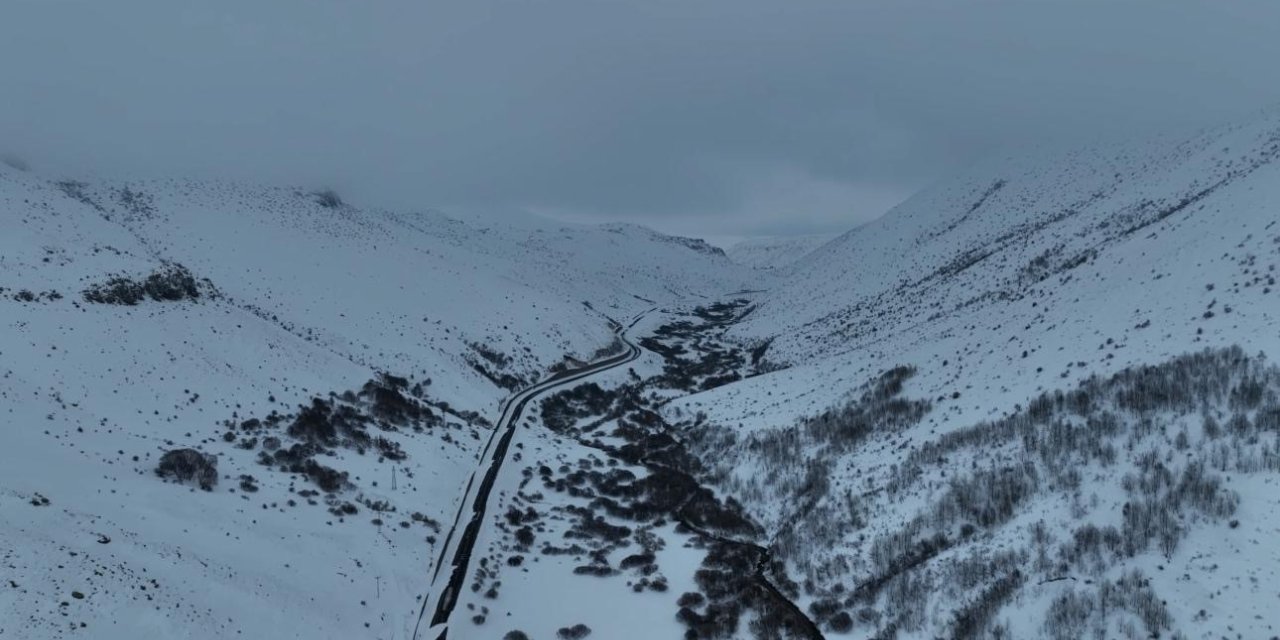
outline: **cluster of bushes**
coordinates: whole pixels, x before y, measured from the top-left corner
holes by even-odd
[[[862,393],[854,400],[840,407],[826,411],[802,422],[800,429],[814,443],[829,445],[837,452],[846,452],[861,443],[873,433],[893,433],[915,425],[933,408],[929,400],[911,400],[902,396],[905,382],[917,374],[915,367],[899,366],[884,372],[868,385],[864,386]]]
[[[554,431],[561,432],[569,430],[581,419],[591,416],[605,416],[612,409],[617,393],[605,390],[595,383],[585,383],[564,391],[558,392],[542,400],[540,407],[543,424]]]
[[[181,448],[168,451],[162,456],[156,469],[156,474],[163,478],[172,478],[180,483],[193,482],[206,491],[210,491],[218,482],[217,465],[217,458],[190,448]]]
[[[512,363],[511,357],[494,349],[487,344],[474,342],[469,342],[468,347],[487,361],[499,368],[505,368]]]
[[[217,291],[207,279],[198,280],[182,265],[175,263],[165,265],[140,280],[122,276],[115,276],[103,283],[91,285],[83,291],[83,298],[88,302],[94,303],[132,306],[149,299],[155,301],[167,301],[198,300],[202,297],[217,297]]]
[[[88,194],[88,186],[85,182],[70,180],[56,182],[56,186],[67,196],[84,204],[105,215],[106,213],[105,208]]]
[[[528,385],[526,379],[520,376],[510,373],[493,371],[484,365],[478,362],[471,362],[472,369],[498,387],[512,392],[516,392]]]
[[[443,419],[434,412],[427,401],[424,382],[417,382],[410,385],[408,378],[382,373],[377,379],[369,381],[362,386],[359,397],[367,403],[371,414],[384,425],[389,425],[392,431],[400,427],[408,427],[418,431],[443,424]]]
[[[331,494],[336,493],[350,486],[348,473],[337,470],[316,461],[315,456],[322,453],[322,449],[313,444],[299,443],[286,448],[282,448],[270,453],[263,451],[259,453],[259,463],[270,468],[275,468],[283,472],[299,474],[305,477],[322,490]]]
[[[35,292],[28,289],[20,289],[10,296],[14,301],[26,303],[42,302],[51,302],[59,300],[63,298],[62,294],[55,290],[51,290],[40,292]],[[7,290],[3,287],[0,287],[0,296],[9,295]]]
[[[656,574],[656,556],[648,546],[623,558],[617,568],[610,565],[606,554],[644,536],[645,527],[676,521],[677,530],[690,535],[708,552],[698,576],[701,593],[684,594],[677,617],[687,626],[687,637],[713,638],[736,632],[745,619],[759,637],[820,638],[817,626],[788,599],[799,593],[780,563],[770,562],[768,550],[753,543],[763,532],[733,499],[721,499],[702,483],[708,470],[687,447],[692,440],[664,420],[652,407],[657,398],[644,396],[645,388],[713,386],[736,378],[747,363],[747,353],[717,341],[715,334],[738,317],[745,300],[698,309],[694,314],[701,322],[673,321],[641,343],[666,358],[666,375],[608,390],[589,382],[546,398],[541,405],[543,424],[609,456],[609,464],[584,459],[576,468],[563,464],[557,472],[546,466],[527,472],[531,481],[536,475],[544,488],[577,497],[588,506],[557,507],[571,519],[567,537],[580,543],[564,548],[543,544],[542,553],[590,554],[591,562],[574,569],[581,575],[608,576],[635,570],[642,577],[631,585],[634,590],[667,590],[667,581]],[[532,530],[521,540],[526,524],[515,531],[517,550],[526,549],[534,542]],[[593,437],[601,424],[616,424],[607,443]],[[646,467],[644,476],[613,466],[615,460]],[[525,521],[526,513],[510,511],[507,518],[512,528]],[[591,424],[579,430],[572,427],[593,417]],[[848,617],[835,615],[837,627]]]
[[[787,368],[786,364],[774,362],[766,358],[766,355],[773,342],[773,338],[769,338],[761,341],[748,349],[752,368],[755,375],[782,370]]]
[[[761,360],[767,344],[755,346],[761,351],[755,356],[752,366],[748,367],[748,353],[738,345],[725,341],[721,337],[727,326],[750,313],[753,307],[748,307],[749,301],[742,299],[698,308],[691,313],[703,322],[679,320],[662,326],[640,341],[640,345],[664,358],[664,372],[646,382],[651,385],[690,392],[703,391],[739,380],[745,375],[779,368]]]
[[[1134,568],[1115,581],[1104,579],[1094,587],[1080,590],[1071,587],[1055,599],[1047,611],[1043,626],[1046,636],[1055,640],[1077,639],[1089,636],[1100,639],[1112,637],[1140,637],[1135,623],[1142,625],[1143,635],[1156,639],[1171,628],[1173,620],[1165,604],[1150,587],[1149,582],[1140,570]],[[1119,634],[1110,629],[1114,620]]]
[[[1111,226],[1119,227],[1121,235],[1129,235],[1169,217],[1185,209],[1207,197],[1219,188],[1231,181],[1229,177],[1193,193],[1187,194],[1174,201],[1164,201],[1158,202],[1148,199],[1144,199],[1128,210],[1114,216],[1110,222]]]
[[[154,217],[157,212],[153,197],[149,194],[126,186],[115,191],[116,200],[119,205],[128,215],[130,220],[145,220]]]
[[[669,358],[665,360],[663,372],[653,380],[658,386],[691,392],[707,390],[743,379],[740,372],[745,366],[745,360],[741,351],[734,348],[723,349],[712,347],[705,350],[700,350],[694,358]]]
[[[340,209],[346,206],[345,202],[335,190],[331,189],[323,189],[312,193],[316,203],[324,208],[333,209]]]
[[[743,297],[732,301],[714,303],[710,305],[696,307],[691,314],[712,325],[723,325],[730,324],[739,320],[753,311],[754,307],[749,306],[751,302]]]
[[[640,479],[629,472],[616,470],[611,474],[593,473],[588,475],[596,494],[591,507],[611,516],[637,522],[644,522],[670,517],[697,529],[715,531],[722,535],[752,537],[759,533],[759,528],[743,515],[739,505],[718,499],[713,492],[703,486],[689,473],[663,465],[649,466],[649,473]]]
[[[444,424],[444,420],[434,409],[449,410],[443,403],[431,403],[426,396],[425,384],[389,374],[382,374],[356,390],[312,399],[311,404],[300,406],[296,414],[283,414],[273,411],[265,417],[223,422],[222,440],[242,450],[258,450],[257,463],[281,472],[301,475],[327,494],[335,494],[352,486],[348,473],[319,462],[318,457],[333,457],[337,449],[347,449],[362,455],[372,452],[382,461],[403,461],[409,456],[390,434],[408,431],[421,432]],[[207,490],[216,483],[216,458],[190,449],[181,449],[166,453],[156,471],[159,475],[185,481],[194,480]],[[258,490],[257,480],[249,476],[241,476],[241,488],[250,493]],[[335,514],[350,515],[335,502]],[[413,518],[435,528],[439,526],[427,519]]]
[[[611,435],[626,442],[622,446],[588,443],[615,458],[648,469],[643,478],[623,468],[595,468],[587,463],[574,470],[565,465],[557,477],[548,466],[538,470],[545,487],[590,499],[589,508],[569,506],[562,509],[575,519],[566,537],[589,542],[597,548],[591,564],[575,568],[577,574],[606,577],[633,568],[646,577],[632,585],[634,590],[667,590],[666,579],[647,577],[657,570],[656,557],[647,545],[644,552],[625,556],[616,570],[600,555],[625,543],[629,535],[641,539],[642,531],[608,523],[604,516],[640,523],[659,523],[674,519],[678,531],[694,535],[708,551],[696,576],[701,593],[684,594],[676,618],[687,627],[687,637],[707,638],[732,637],[746,618],[761,637],[820,638],[816,627],[775,586],[775,581],[793,590],[781,566],[770,566],[767,550],[751,542],[761,534],[761,529],[746,516],[737,502],[720,499],[697,479],[703,467],[672,434],[674,428],[646,406],[641,395],[628,387],[611,394],[589,383],[563,393],[543,409],[560,428],[586,417],[615,413],[618,427]],[[511,520],[524,518],[517,512]],[[771,579],[765,571],[775,572]]]
[[[560,640],[581,640],[591,635],[592,631],[586,624],[576,624],[569,627],[564,627],[557,630],[557,638]]]
[[[820,640],[823,636],[816,624],[791,602],[790,596],[779,590],[765,573],[781,573],[781,568],[771,561],[768,550],[756,545],[703,534],[707,544],[707,553],[694,577],[700,591],[684,593],[677,602],[679,609],[675,618],[687,627],[686,638],[735,638],[743,617],[749,617],[749,629],[756,638],[794,638],[802,640]]]
[[[1074,269],[1095,259],[1098,250],[1091,248],[1064,256],[1065,245],[1058,244],[1039,254],[1020,269],[1016,277],[1017,283],[1023,286],[1040,282],[1045,280],[1052,276]]]
[[[407,428],[419,432],[444,423],[420,398],[404,395],[409,389],[409,381],[405,378],[384,374],[365,384],[358,393],[346,392],[341,397],[313,398],[311,404],[302,406],[283,431],[296,442],[284,448],[277,437],[265,437],[259,459],[261,464],[304,475],[326,492],[337,492],[349,485],[348,475],[315,461],[315,457],[339,448],[352,450],[361,455],[371,451],[376,452],[380,460],[401,461],[408,458],[399,441],[370,432],[371,427],[386,432],[397,432]],[[265,421],[252,420],[241,423],[241,429],[250,433],[262,432],[284,422],[287,418],[274,414]]]
[[[529,384],[528,380],[523,376],[504,370],[508,368],[514,361],[511,357],[482,343],[470,342],[467,346],[481,358],[476,360],[473,356],[468,355],[467,360],[473,370],[500,388],[513,392],[518,391]]]
[[[751,548],[714,541],[708,547],[702,566],[695,573],[695,580],[700,592],[691,598],[688,594],[680,599],[685,603],[678,611],[676,617],[690,632],[686,637],[707,638],[732,638],[738,629],[744,609],[753,602],[752,595],[758,597],[752,577],[760,555]]]

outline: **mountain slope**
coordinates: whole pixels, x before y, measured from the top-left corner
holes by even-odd
[[[0,453],[0,503],[7,584],[0,592],[0,618],[32,637],[402,637],[412,628],[437,550],[502,397],[572,357],[583,361],[613,347],[610,319],[744,285],[736,267],[721,257],[645,230],[547,224],[473,225],[439,215],[365,210],[297,190],[201,182],[61,183],[7,168],[0,169],[0,212],[6,232],[0,240],[0,395],[6,410],[6,445]],[[178,483],[182,462],[217,469]],[[165,454],[190,448],[186,459]]]
[[[1268,426],[1280,396],[1275,374],[1258,355],[1280,353],[1280,275],[1280,117],[1270,115],[1188,137],[997,161],[911,198],[882,219],[846,234],[802,259],[731,332],[743,345],[760,345],[763,359],[794,365],[669,404],[667,416],[704,415],[687,437],[719,464],[713,475],[759,519],[802,584],[810,607],[860,637],[980,637],[998,628],[1014,637],[1065,637],[1086,628],[1102,638],[1178,630],[1200,638],[1246,629],[1245,635],[1274,635],[1265,615],[1266,590],[1246,587],[1280,571],[1280,561],[1265,552],[1250,566],[1235,561],[1252,537],[1275,529],[1269,487],[1275,468],[1267,463],[1278,442]],[[1057,567],[1052,560],[1078,535],[1089,544],[1096,532],[1111,545],[1094,565]],[[1165,512],[1164,547],[1145,538],[1147,516]],[[1037,433],[1076,424],[1081,431],[1046,445]],[[1198,584],[1233,590],[1242,599],[1224,605]],[[1194,486],[1207,501],[1192,509],[1178,491]],[[1241,425],[1226,438],[1203,421]],[[1153,597],[1167,600],[1167,609],[1141,604]],[[1219,541],[1237,525],[1244,533]]]
[[[1096,256],[1134,251],[1158,254],[1152,260],[1186,255],[1182,246],[1204,229],[1215,229],[1218,236],[1272,221],[1267,211],[1280,143],[1280,119],[1269,117],[1180,140],[1158,140],[1076,152],[1067,156],[1019,157],[991,163],[968,175],[915,196],[882,219],[848,233],[804,259],[743,328],[743,334],[764,335],[782,328],[797,329],[776,346],[801,354],[850,348],[866,342],[870,328],[856,324],[873,314],[890,330],[910,324],[899,318],[928,307],[930,314],[950,314],[973,305],[996,304],[982,299],[1054,295],[1059,281],[1098,277],[1089,287],[1109,293],[1123,287],[1102,264],[1092,269],[1103,275],[1075,273],[1075,267],[1091,267]],[[1259,246],[1260,232],[1248,241]],[[1141,277],[1132,266],[1124,270]]]
[[[786,267],[800,260],[821,246],[834,239],[836,235],[811,235],[807,236],[787,236],[752,238],[740,241],[729,248],[726,253],[734,262],[751,267],[773,269]]]

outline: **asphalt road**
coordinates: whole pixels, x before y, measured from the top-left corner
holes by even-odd
[[[424,602],[413,635],[414,640],[418,640],[422,622],[430,609],[431,617],[425,637],[440,640],[447,640],[450,619],[466,579],[475,543],[482,529],[492,490],[517,429],[519,420],[527,404],[540,394],[569,384],[603,371],[621,366],[637,359],[642,351],[627,339],[625,333],[649,312],[635,316],[627,327],[617,326],[616,334],[625,347],[625,352],[574,370],[561,372],[525,389],[508,399],[480,460],[489,462],[483,467],[484,476],[477,485],[474,472],[469,482],[461,506],[443,546],[437,563],[428,597]],[[441,580],[441,570],[451,555],[447,580]],[[461,524],[461,535],[453,542]]]

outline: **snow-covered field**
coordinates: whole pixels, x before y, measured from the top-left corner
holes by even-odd
[[[74,183],[2,168],[0,172],[0,392],[5,446],[0,449],[0,531],[4,589],[0,591],[0,633],[5,637],[364,637],[403,638],[413,626],[436,554],[437,523],[450,521],[498,403],[511,392],[489,378],[517,386],[535,379],[566,358],[589,359],[613,340],[608,317],[623,318],[659,303],[680,302],[743,287],[737,268],[722,256],[636,228],[599,228],[548,223],[469,224],[435,213],[397,213],[318,204],[319,196],[294,190],[192,182]],[[422,431],[372,429],[398,443],[407,457],[399,461],[339,446],[317,460],[349,475],[341,500],[327,505],[306,474],[284,473],[256,462],[259,432],[233,426],[280,413],[279,439],[302,404],[360,388],[382,371],[404,377],[426,388],[416,403],[440,419]],[[201,298],[122,305],[88,302],[81,291],[120,275],[138,282],[177,263],[192,275]],[[154,472],[163,452],[186,446],[217,456],[220,481],[212,492],[160,480]],[[329,509],[353,504],[355,515]]]
[[[752,238],[736,242],[725,251],[728,257],[739,264],[760,269],[782,269],[790,266],[837,237],[836,235],[809,235],[805,236],[785,236]]]

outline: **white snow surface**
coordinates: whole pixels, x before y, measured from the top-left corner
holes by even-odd
[[[829,235],[771,236],[749,238],[735,243],[726,250],[728,257],[735,262],[747,266],[764,269],[778,269],[790,266],[837,237],[834,233]]]
[[[404,638],[412,630],[438,549],[425,526],[398,527],[414,511],[448,526],[484,436],[449,416],[450,427],[400,439],[409,459],[396,465],[397,478],[371,454],[341,453],[335,466],[349,472],[362,497],[391,502],[399,511],[338,518],[292,492],[310,487],[306,479],[265,469],[219,438],[222,422],[292,412],[312,398],[355,389],[382,370],[426,382],[431,398],[492,420],[507,393],[475,371],[476,343],[511,357],[505,371],[533,381],[567,356],[586,360],[613,340],[608,318],[624,318],[659,304],[678,304],[745,287],[741,269],[717,253],[637,227],[599,227],[534,221],[469,223],[435,212],[412,213],[320,206],[315,195],[294,189],[192,181],[66,183],[0,166],[0,406],[5,443],[0,449],[0,638],[188,638]],[[80,291],[113,275],[144,277],[166,261],[180,263],[221,291],[221,298],[122,306],[87,303]],[[189,446],[218,456],[222,481],[212,493],[159,480],[153,471],[163,450]],[[234,491],[239,474],[256,476],[260,492]]]
[[[1207,347],[1239,345],[1248,353],[1280,354],[1280,288],[1270,283],[1280,259],[1280,114],[1184,137],[998,160],[921,193],[879,219],[827,243],[760,243],[727,253],[636,227],[459,221],[442,214],[322,207],[304,190],[176,180],[68,185],[0,165],[0,408],[5,436],[0,455],[0,574],[0,596],[0,637],[405,638],[413,626],[438,549],[422,526],[395,526],[412,510],[448,525],[485,434],[462,425],[408,437],[396,487],[373,456],[341,456],[363,493],[399,507],[379,528],[366,510],[341,522],[322,507],[287,507],[289,475],[265,471],[218,440],[220,421],[291,411],[314,396],[357,388],[381,370],[431,381],[430,396],[492,419],[507,394],[473,369],[475,343],[513,357],[507,371],[532,380],[568,355],[585,360],[611,340],[609,323],[653,307],[686,307],[749,289],[757,308],[729,332],[746,346],[771,340],[765,358],[791,367],[675,400],[664,409],[673,420],[698,413],[745,436],[788,427],[844,400],[865,381],[896,364],[918,367],[907,395],[937,401],[928,421],[893,441],[876,441],[841,460],[833,484],[875,479],[914,447],[945,432],[1009,414],[1041,392]],[[1267,543],[1241,538],[1222,544],[1223,526],[1192,530],[1162,575],[1156,558],[1139,559],[1183,625],[1202,607],[1214,614],[1194,628],[1194,637],[1276,635],[1269,604],[1280,559]],[[504,602],[473,637],[500,637],[499,611],[542,633],[556,628],[559,607],[580,607],[599,637],[645,637],[635,625],[652,616],[662,637],[679,634],[670,602],[690,580],[675,570],[698,559],[672,544],[671,594],[635,601],[624,587],[571,576],[551,586],[517,573],[504,582]],[[223,293],[216,300],[113,306],[84,303],[79,291],[114,274],[145,275],[166,261],[179,262]],[[256,475],[259,493],[232,492],[230,479],[210,493],[158,480],[153,472],[160,453],[179,445],[219,454],[222,476]],[[1248,535],[1265,542],[1277,529],[1271,478],[1235,479]],[[1044,588],[1012,610],[1014,637],[1036,637],[1048,597]],[[749,513],[774,533],[783,528],[790,506],[739,496]],[[520,440],[546,460],[573,459],[543,432]],[[1216,567],[1211,583],[1175,580],[1190,565]],[[876,515],[889,528],[921,505],[910,501]],[[1040,504],[1017,518],[1021,524],[1062,512],[1064,505]],[[823,560],[860,553],[852,542],[816,553]],[[1232,605],[1213,599],[1226,585],[1244,585]],[[18,301],[22,289],[63,295]],[[748,465],[734,471],[740,480],[764,471]],[[505,492],[520,479],[503,476]],[[659,370],[651,357],[639,370]]]
[[[1183,138],[1149,140],[1059,154],[1019,156],[997,160],[918,194],[882,217],[815,250],[759,297],[759,307],[730,332],[743,341],[773,339],[766,357],[798,366],[688,399],[716,409],[726,421],[779,406],[781,419],[815,413],[876,372],[902,363],[919,366],[925,393],[967,389],[970,397],[951,408],[959,422],[993,416],[1043,390],[1072,386],[1075,380],[1212,346],[1238,344],[1251,353],[1280,351],[1280,287],[1265,285],[1280,246],[1280,114],[1270,115]],[[1098,348],[1109,337],[1125,345],[1109,358]],[[1212,302],[1217,306],[1213,320],[1201,317]]]

